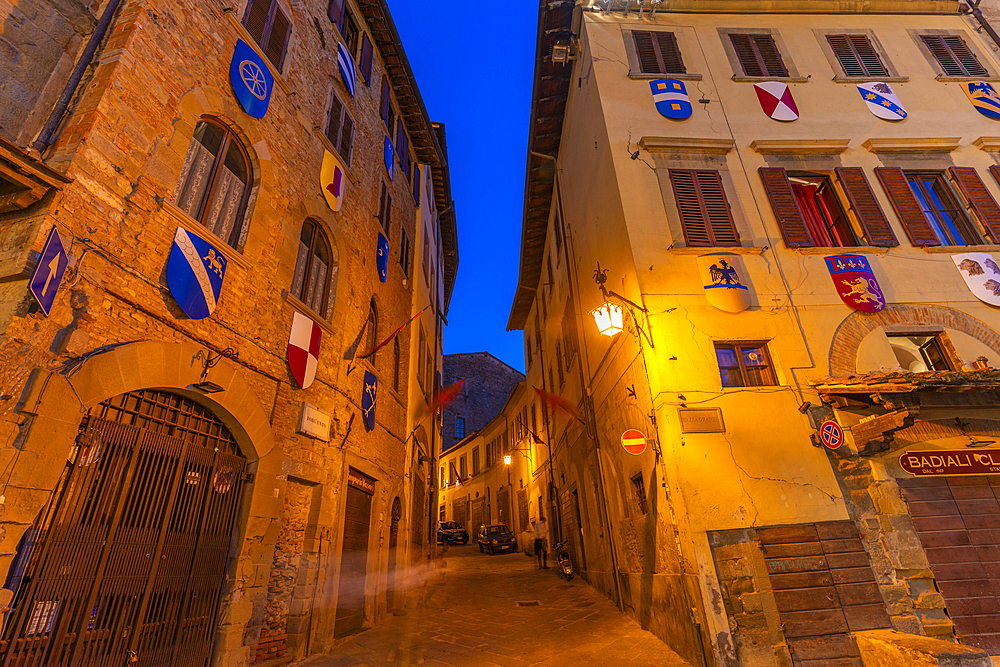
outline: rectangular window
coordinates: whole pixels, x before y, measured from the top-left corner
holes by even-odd
[[[635,47],[640,72],[644,74],[685,74],[686,71],[674,33],[658,31],[632,31],[632,36]]]
[[[936,371],[953,371],[943,350],[937,335],[886,334],[897,361],[904,371],[913,372]]]
[[[800,172],[793,172],[788,175],[791,188],[816,247],[849,247],[863,245],[855,235],[834,191],[831,179],[823,175]]]
[[[379,207],[378,218],[387,238],[390,238],[392,199],[388,187],[383,180],[381,186]]]
[[[669,174],[686,241],[689,246],[718,247],[728,247],[739,246],[739,238],[723,188],[719,172],[712,170],[680,170],[670,169]]]
[[[643,514],[647,514],[648,512],[646,493],[642,473],[639,473],[631,477],[631,481],[635,499],[638,510]]]
[[[468,478],[467,459],[464,455],[460,457],[459,465],[460,467],[460,479],[464,481]]]
[[[326,133],[327,138],[347,165],[350,165],[351,151],[353,140],[353,129],[354,123],[345,106],[339,99],[336,94],[332,94],[331,104]]]
[[[477,447],[472,450],[472,474],[475,475],[479,473],[480,465],[480,455],[479,448]]]
[[[410,170],[410,158],[408,137],[405,130],[404,125],[401,119],[397,126],[396,139],[396,150],[401,170],[407,177],[408,182],[411,171]]]
[[[456,417],[455,428],[455,436],[457,439],[461,439],[465,437],[465,417]]]
[[[392,108],[390,83],[387,75],[383,75],[382,86],[380,110],[380,116],[383,120],[390,138],[391,137],[394,123],[394,114]]]
[[[729,36],[745,76],[760,77],[787,77],[789,74],[775,43],[773,36],[769,34],[757,34],[731,33]]]
[[[347,4],[346,0],[331,0],[328,9],[328,16],[331,22],[340,30],[343,19],[346,12],[346,8]]]
[[[350,12],[345,11],[344,18],[341,27],[341,33],[347,48],[352,57],[356,57],[359,37],[359,30]]]
[[[425,357],[426,339],[426,335],[422,324],[420,324],[418,342],[418,367],[417,378],[422,390],[428,391],[423,375],[422,370],[426,362]]]
[[[370,85],[371,79],[373,55],[373,44],[367,33],[362,34],[360,61],[361,72],[366,83]]]
[[[565,367],[567,374],[570,370],[570,364],[573,356],[576,352],[578,344],[577,324],[575,318],[575,310],[572,297],[568,297],[566,306],[563,317],[562,328],[564,335],[564,349]]]
[[[536,405],[533,403],[531,406],[531,428],[534,435],[538,434]]]
[[[989,72],[980,62],[976,56],[969,48],[962,37],[957,35],[921,35],[921,39],[947,76],[966,77],[982,77],[989,76]]]
[[[972,227],[952,193],[943,174],[939,173],[906,173],[906,179],[927,221],[941,245],[960,246],[981,244],[982,240]]]
[[[269,61],[280,72],[283,66],[287,43],[291,32],[291,23],[281,10],[276,0],[250,0],[243,23],[249,34],[264,52]]]
[[[846,76],[853,77],[879,77],[888,76],[888,72],[871,42],[867,34],[841,34],[839,35],[827,35],[827,39]]]
[[[736,344],[716,343],[715,348],[721,379],[723,387],[742,387],[771,386],[777,383],[764,343],[742,343]]]

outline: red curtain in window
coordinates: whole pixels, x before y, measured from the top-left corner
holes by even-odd
[[[817,196],[818,186],[810,184],[808,185],[792,183],[792,190],[797,199],[807,227],[816,247],[836,247],[840,245],[832,236],[824,220],[832,220],[833,218]],[[819,207],[823,205],[823,211]]]

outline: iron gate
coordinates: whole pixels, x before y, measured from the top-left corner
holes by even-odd
[[[205,667],[209,661],[243,484],[246,463],[226,427],[204,407],[180,395],[146,390],[118,396],[93,409],[83,425],[55,492],[21,542],[7,585],[17,592],[4,626],[0,650],[3,667],[36,665],[85,667],[98,666],[120,667],[134,662],[144,666]]]

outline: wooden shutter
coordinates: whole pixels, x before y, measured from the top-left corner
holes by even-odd
[[[759,172],[768,195],[780,228],[787,246],[792,248],[801,247],[813,247],[815,244],[806,226],[804,218],[784,168],[774,168],[760,167]]]
[[[633,31],[632,34],[641,73],[648,74],[682,74],[686,72],[674,33],[659,31]]]
[[[342,30],[343,21],[346,10],[346,0],[331,0],[328,11],[328,15],[332,23],[337,26],[338,30]]]
[[[404,125],[401,119],[397,127],[396,145],[396,149],[402,172],[408,176],[410,172],[409,159],[409,155],[408,138],[405,131]]]
[[[326,135],[333,147],[338,149],[341,125],[341,121],[343,114],[343,105],[335,93],[332,98],[328,124]]]
[[[370,84],[372,67],[373,45],[367,33],[363,33],[362,39],[360,63],[363,76],[366,82]]]
[[[258,45],[263,47],[263,39],[269,16],[270,4],[269,0],[250,0],[244,20],[244,26]]]
[[[347,166],[349,166],[351,161],[351,153],[353,142],[353,121],[349,114],[345,111],[342,124],[341,133],[341,140],[338,149]]]
[[[739,246],[739,239],[724,192],[718,171],[710,170],[668,170],[673,188],[686,242],[690,246],[713,247]]]
[[[989,72],[982,65],[974,53],[970,50],[961,36],[953,35],[922,35],[921,39],[938,62],[945,74],[949,76],[988,76]]]
[[[788,77],[788,72],[771,34],[757,34],[731,33],[730,38],[740,62],[746,76],[757,76]]]
[[[270,62],[280,71],[282,70],[283,62],[286,51],[287,42],[291,29],[291,23],[275,2],[274,12],[270,32],[265,50],[265,54]]]
[[[875,171],[883,187],[890,199],[896,214],[903,226],[913,246],[937,246],[941,243],[928,221],[919,202],[914,194],[902,169],[898,168],[878,167]]]
[[[847,76],[886,76],[888,73],[871,43],[868,36],[863,34],[855,35],[827,35],[828,42]]]
[[[387,76],[383,74],[380,111],[380,116],[388,127],[391,110],[391,100],[390,85]]]
[[[857,219],[865,230],[870,244],[874,246],[887,247],[898,246],[898,242],[874,194],[862,169],[857,167],[838,167],[835,171]]]
[[[992,196],[974,168],[970,167],[953,167],[948,168],[951,174],[992,239],[993,243],[1000,243],[1000,207]]]

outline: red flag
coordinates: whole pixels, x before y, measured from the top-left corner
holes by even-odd
[[[464,378],[445,388],[440,390],[435,393],[431,401],[428,405],[428,412],[433,413],[451,403],[464,388]]]
[[[546,392],[534,386],[535,392],[543,404],[551,408],[562,410],[574,418],[578,418],[576,406],[566,399],[560,396]]]
[[[429,308],[431,304],[428,304],[391,334],[389,337],[374,347],[357,356],[360,358],[366,358],[372,355],[393,340],[407,326]]]

